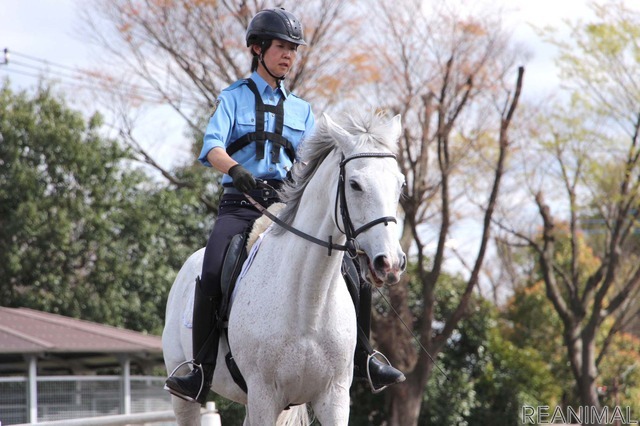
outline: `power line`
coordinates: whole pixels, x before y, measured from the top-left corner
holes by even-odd
[[[167,101],[158,94],[147,90],[140,92],[140,88],[133,86],[118,87],[113,85],[107,86],[108,82],[104,79],[100,79],[99,77],[87,78],[83,75],[77,75],[69,74],[55,70],[46,70],[18,61],[12,61],[11,65],[17,68],[7,68],[6,70],[21,73],[24,75],[41,78],[45,75],[52,76],[60,83],[74,87],[100,91],[115,94],[132,94],[137,92],[136,96],[147,101],[160,103]]]
[[[62,68],[73,71],[74,71],[78,70],[75,68],[53,62],[25,54],[23,54],[19,52],[11,51],[11,54],[15,56],[38,62],[48,65],[52,65],[57,67]],[[9,48],[5,48],[5,54],[7,53],[8,49]]]
[[[0,63],[6,67],[0,67],[0,71],[6,71],[34,78],[41,78],[45,76],[52,75],[62,84],[69,86],[119,95],[135,94],[135,98],[154,103],[165,103],[168,99],[162,94],[152,88],[128,83],[114,82],[93,72],[61,64],[19,52],[10,51],[11,55],[27,60],[19,61],[9,60],[9,48],[4,48],[4,62]],[[203,104],[194,99],[186,98],[179,102],[193,106],[199,106]],[[30,62],[35,62],[43,65],[37,65]]]
[[[11,64],[15,64],[34,69],[41,70],[45,70],[51,73],[64,77],[76,79],[82,79],[87,78],[101,82],[106,80],[93,72],[77,68],[71,67],[32,56],[12,51],[11,53],[15,56],[41,63],[47,66],[47,68],[40,68],[36,67],[32,64],[26,63],[19,61],[11,61]],[[149,94],[152,96],[158,96],[157,92],[150,88],[128,83],[127,86]],[[54,68],[59,68],[66,71],[61,71]],[[70,70],[72,74],[65,72]],[[52,65],[54,69],[49,69]]]
[[[12,69],[0,69],[0,70],[5,71],[11,73],[22,75],[35,78],[39,78],[40,76],[30,73],[18,70]]]
[[[126,88],[108,88],[104,87],[97,89],[96,86],[80,83],[75,81],[55,80],[60,84],[78,89],[95,90],[116,95],[131,95],[131,92],[126,90]],[[18,69],[0,69],[0,70],[33,78],[41,78],[43,75],[36,74]],[[159,103],[165,102],[165,99],[159,98],[161,97],[154,98],[147,96],[138,96],[137,97],[148,102]]]

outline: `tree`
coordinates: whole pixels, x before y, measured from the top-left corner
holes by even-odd
[[[296,65],[285,81],[287,89],[311,102],[317,114],[336,104],[343,104],[353,97],[355,88],[375,77],[366,62],[366,55],[353,55],[350,40],[355,45],[360,29],[360,12],[352,0],[319,0],[304,2],[285,1],[275,5],[265,1],[238,2],[229,0],[217,1],[185,0],[160,1],[118,0],[109,2],[99,1],[82,4],[86,36],[102,48],[109,62],[118,64],[118,75],[106,75],[99,70],[91,73],[103,77],[105,90],[119,84],[126,88],[118,103],[109,98],[109,105],[123,105],[116,113],[121,119],[117,126],[138,157],[160,171],[164,177],[178,186],[182,183],[156,159],[146,146],[149,142],[135,137],[132,115],[141,104],[168,105],[181,117],[200,142],[212,106],[220,91],[233,82],[249,75],[251,59],[245,40],[246,28],[256,12],[268,7],[283,6],[294,13],[304,25],[304,36],[308,46],[300,48]],[[208,202],[209,209],[213,211],[213,204]]]
[[[554,379],[554,386],[562,388],[562,398],[548,399],[537,405],[558,406],[565,410],[568,406],[577,407],[581,406],[580,398],[576,391],[576,382],[573,378],[572,371],[567,361],[567,353],[563,337],[563,324],[551,301],[547,297],[542,272],[539,268],[536,275],[529,279],[525,278],[518,280],[519,286],[504,308],[504,318],[509,326],[503,328],[501,335],[516,346],[516,351],[536,351],[546,364],[541,368],[549,372]],[[610,329],[618,322],[613,318],[608,318],[599,329],[596,338],[597,347],[607,346],[606,354],[599,363],[598,393],[603,399],[603,404],[612,409],[616,407],[630,407],[632,412],[636,412],[639,391],[638,380],[638,338],[630,334],[618,331],[612,334]],[[570,268],[571,254],[571,242],[568,228],[564,227],[556,234],[556,244],[555,261],[559,268],[566,269]],[[578,238],[582,254],[579,260],[583,281],[600,266],[600,261],[586,243],[590,235],[582,233]]]
[[[409,308],[409,294],[406,286],[398,286],[388,290],[391,302],[406,324],[411,324],[422,345],[434,359],[443,351],[462,320],[468,317],[473,293],[477,289],[490,241],[493,217],[498,201],[511,147],[509,129],[516,110],[523,81],[523,69],[516,70],[514,64],[516,57],[493,11],[484,13],[467,12],[436,5],[429,11],[420,1],[376,2],[376,20],[373,28],[377,67],[385,84],[373,87],[381,90],[377,98],[380,105],[402,114],[404,132],[401,139],[400,165],[408,183],[401,204],[404,216],[403,247],[417,265],[416,272],[420,288],[419,309],[413,312]],[[406,373],[407,381],[386,390],[390,425],[416,425],[422,405],[422,394],[435,366],[426,352],[416,347],[412,338],[388,309],[381,308],[374,318],[374,334],[380,349]],[[436,314],[438,285],[445,271],[445,263],[449,257],[456,258],[468,274],[456,307],[440,317]],[[480,230],[474,248],[465,247],[464,252],[451,249],[451,240],[456,237],[465,220],[475,222]]]
[[[419,424],[446,425],[458,424],[479,425],[512,425],[518,423],[523,405],[533,406],[552,405],[561,398],[561,384],[548,365],[547,353],[532,345],[517,345],[517,339],[522,334],[513,332],[511,322],[492,304],[475,294],[470,303],[470,315],[461,321],[456,331],[448,341],[439,359],[441,366],[445,369],[447,377],[436,371],[430,378],[424,398]],[[467,283],[460,277],[449,277],[444,273],[437,289],[438,302],[438,317],[446,317],[447,313],[455,309]]]
[[[535,253],[549,299],[562,322],[564,342],[581,405],[602,407],[598,394],[599,367],[606,355],[609,343],[627,316],[638,310],[629,308],[640,286],[640,269],[638,259],[638,241],[634,236],[640,211],[640,154],[638,148],[640,126],[639,91],[640,75],[638,65],[640,14],[627,8],[620,2],[591,5],[597,18],[591,23],[576,22],[569,25],[572,37],[569,43],[556,42],[552,31],[546,35],[558,46],[560,53],[558,61],[570,97],[567,108],[558,103],[536,132],[536,138],[542,141],[543,152],[547,154],[532,174],[528,185],[532,190],[539,218],[541,239],[524,230],[514,233],[527,243]],[[558,263],[560,223],[567,223],[570,247],[564,264]],[[599,261],[597,268],[588,271],[580,261],[586,250],[593,250]],[[599,235],[590,238],[589,248],[580,243],[582,234],[595,228]],[[596,340],[601,331],[608,335],[601,344]]]
[[[403,285],[389,291],[391,302],[419,336],[422,344],[436,358],[462,319],[467,316],[471,297],[478,284],[490,240],[491,226],[511,145],[508,133],[519,99],[524,70],[513,67],[516,56],[493,11],[465,14],[434,3],[434,10],[426,11],[422,1],[408,0],[392,3],[325,0],[284,4],[304,22],[309,47],[301,49],[296,74],[289,77],[289,87],[313,103],[316,113],[330,107],[336,110],[371,105],[403,114],[404,130],[399,161],[409,183],[401,203],[404,215],[403,247],[414,252],[421,284],[420,309],[414,317],[408,306],[408,292]],[[123,67],[142,81],[184,117],[196,133],[202,124],[198,119],[225,85],[247,74],[249,62],[242,36],[253,13],[271,3],[185,0],[153,2],[119,0],[87,9],[92,34],[122,60]],[[426,354],[416,350],[413,340],[381,303],[374,318],[374,334],[380,349],[407,373],[407,382],[387,390],[389,425],[412,425],[418,421],[423,391],[434,367]],[[448,256],[457,257],[470,274],[457,308],[449,312],[447,318],[437,318],[435,312],[437,284]],[[447,245],[465,218],[481,223],[477,246],[473,254],[456,252]],[[433,233],[436,247],[431,257],[427,246]],[[437,319],[446,325],[441,331],[432,327]],[[98,25],[96,17],[105,18],[108,28]],[[148,161],[152,157],[138,148],[137,152]],[[162,174],[175,184],[170,172]]]
[[[194,194],[159,187],[148,176],[130,166],[131,154],[115,141],[103,138],[99,133],[100,117],[94,114],[87,122],[79,112],[70,110],[48,87],[40,87],[31,97],[25,92],[15,94],[6,83],[0,89],[0,132],[2,139],[0,146],[0,298],[4,306],[23,306],[157,334],[162,330],[165,303],[170,285],[181,262],[198,244],[204,244],[206,236],[202,223],[206,214]]]

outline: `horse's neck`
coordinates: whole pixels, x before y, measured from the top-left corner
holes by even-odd
[[[284,263],[292,268],[291,277],[295,282],[289,287],[293,293],[291,296],[298,308],[298,318],[302,327],[316,327],[316,322],[321,321],[329,309],[333,309],[335,305],[330,299],[334,297],[339,285],[344,285],[341,279],[340,268],[344,252],[333,250],[329,257],[327,248],[311,242],[293,234],[288,233],[283,236],[285,241],[282,245]],[[328,194],[325,180],[324,187],[310,187],[306,190],[295,218],[292,224],[295,228],[325,241],[329,241],[330,235],[333,242],[339,244],[344,244],[346,238],[337,228],[332,216],[333,210],[333,202]]]

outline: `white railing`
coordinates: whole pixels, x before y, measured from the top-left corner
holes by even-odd
[[[33,423],[26,423],[15,426],[27,426],[31,425],[48,426],[112,426],[136,424],[145,424],[161,422],[175,421],[175,416],[173,411],[162,411],[154,413],[145,413],[122,415],[113,415],[98,417],[92,417],[61,420]]]
[[[31,399],[30,381],[24,377],[0,377],[0,425],[7,426],[29,422],[68,421],[79,418],[87,418],[101,416],[132,415],[147,413],[155,413],[172,409],[170,395],[163,389],[164,377],[152,376],[131,376],[127,381],[126,387],[122,376],[37,376],[35,391],[36,404]],[[127,388],[127,392],[122,391]]]
[[[33,425],[44,426],[121,426],[137,424],[146,424],[170,421],[175,421],[175,416],[173,411],[160,411],[162,412],[121,415],[115,415],[64,420],[46,422],[21,424],[15,426],[29,426]],[[206,407],[202,411],[201,426],[221,426],[221,419],[214,402],[207,402]]]

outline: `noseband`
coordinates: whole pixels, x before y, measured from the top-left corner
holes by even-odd
[[[339,230],[345,234],[347,241],[345,245],[336,244],[332,242],[332,236],[328,236],[328,241],[321,240],[297,229],[284,222],[265,208],[248,194],[244,194],[250,203],[263,214],[274,222],[288,231],[293,233],[309,241],[322,246],[328,248],[328,255],[331,256],[332,250],[345,251],[352,259],[362,253],[356,238],[359,234],[380,223],[384,223],[386,227],[389,222],[397,223],[396,217],[390,216],[382,217],[369,222],[355,229],[350,217],[346,199],[345,182],[345,166],[349,161],[360,158],[397,158],[393,153],[380,153],[372,152],[370,153],[361,153],[342,159],[339,166],[340,172],[334,210],[335,222]],[[340,207],[340,213],[345,230],[341,230],[337,218],[338,204]],[[259,181],[259,186],[265,187],[273,189],[265,182]]]
[[[340,231],[344,233],[347,239],[347,253],[351,258],[355,258],[359,253],[359,246],[356,239],[359,234],[380,223],[384,223],[386,227],[389,222],[397,223],[396,217],[390,216],[382,217],[371,221],[355,229],[349,213],[345,188],[346,183],[345,172],[345,166],[349,161],[360,158],[396,158],[395,154],[387,153],[361,153],[342,159],[340,166],[340,173],[336,197],[334,212],[335,223]],[[337,218],[338,203],[340,206],[340,212],[344,229],[340,229]]]

